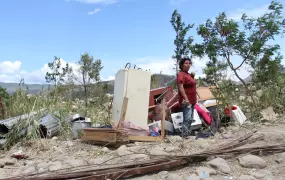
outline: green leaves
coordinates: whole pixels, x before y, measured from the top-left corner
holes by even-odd
[[[55,56],[53,62],[48,63],[48,67],[50,68],[51,72],[47,72],[45,78],[47,83],[52,83],[56,86],[62,84],[64,82],[64,78],[67,74],[68,73],[72,71],[72,68],[68,66],[70,65],[67,63],[65,67],[61,68],[61,59]]]
[[[92,80],[96,82],[100,80],[100,72],[103,68],[103,66],[101,64],[101,60],[99,59],[95,61],[94,60],[93,56],[89,55],[88,53],[84,53],[81,57],[78,63],[80,66],[80,73],[82,76],[82,83],[86,82],[86,84],[90,84]]]
[[[188,56],[190,53],[191,51],[191,57],[195,56],[197,52],[197,54],[198,56],[202,54],[202,49],[201,51],[202,46],[200,45],[193,45],[194,38],[190,36],[188,38],[187,35],[188,31],[194,27],[194,24],[189,24],[185,25],[185,24],[182,20],[182,18],[178,11],[176,10],[174,10],[170,21],[174,30],[176,34],[174,42],[175,48],[174,53],[176,54],[171,58],[175,59],[176,73],[178,70],[178,64],[182,57],[184,56]]]
[[[197,32],[203,39],[202,45],[204,46],[204,52],[209,58],[212,63],[207,64],[208,70],[204,70],[207,75],[212,75],[215,70],[219,71],[220,69],[217,64],[217,59],[225,60],[226,64],[223,64],[223,70],[227,65],[232,70],[239,79],[241,79],[237,71],[245,64],[249,64],[254,70],[261,58],[265,56],[270,59],[267,63],[271,67],[271,74],[273,69],[278,69],[273,67],[273,65],[279,62],[272,59],[275,56],[279,53],[280,47],[272,43],[275,40],[276,36],[282,35],[285,31],[285,21],[282,17],[281,14],[283,7],[281,3],[274,1],[273,0],[268,8],[268,12],[257,18],[250,18],[245,14],[241,17],[241,21],[235,21],[227,17],[225,13],[221,13],[217,16],[215,21],[207,20],[206,24],[199,25]],[[241,60],[241,63],[236,65],[232,60],[232,56],[239,56]],[[271,60],[273,64],[271,64]]]

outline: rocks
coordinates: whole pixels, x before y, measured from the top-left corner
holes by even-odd
[[[242,175],[236,180],[257,180],[255,177],[247,175]]]
[[[190,175],[187,179],[188,180],[198,180],[202,179],[198,176],[194,174]]]
[[[164,179],[168,177],[169,174],[168,171],[162,171],[157,174],[160,178],[164,178]]]
[[[263,169],[259,170],[250,172],[250,175],[254,176],[256,178],[260,179],[261,178],[273,176],[273,175],[270,171]]]
[[[15,159],[8,158],[4,159],[5,165],[6,166],[10,166],[15,164],[16,162],[16,160]]]
[[[69,160],[65,160],[64,163],[70,165],[72,166],[70,167],[75,167],[87,165],[87,162],[81,159],[67,159]]]
[[[180,176],[176,174],[172,173],[171,173],[167,176],[166,180],[182,180],[184,179]]]
[[[168,153],[172,152],[176,152],[180,150],[181,149],[177,146],[168,146],[165,148],[165,152],[169,152]]]
[[[183,178],[177,174],[173,173],[169,173],[168,171],[162,171],[158,173],[157,176],[162,179],[171,180],[183,180]]]
[[[274,160],[279,164],[282,164],[285,160],[285,153],[280,153],[282,154],[278,154],[277,157],[279,159]]]
[[[46,169],[51,165],[48,163],[43,162],[38,164],[37,165],[37,169]]]
[[[122,156],[130,154],[134,154],[132,152],[128,151],[126,146],[124,145],[120,146],[117,150],[118,151],[116,151],[118,156]]]
[[[16,164],[14,163],[18,162],[14,159],[8,158],[2,158],[4,159],[0,159],[0,168],[3,168],[5,166],[11,166]]]
[[[110,151],[107,147],[103,147],[101,150],[105,153],[109,153]]]
[[[199,139],[195,141],[195,144],[200,148],[205,149],[209,147],[209,144],[207,140],[205,139]]]
[[[239,163],[242,167],[249,168],[263,169],[264,168],[267,166],[265,161],[259,157],[258,156],[250,155],[251,154],[244,156],[238,159],[239,161]]]
[[[92,165],[95,164],[93,165],[101,164],[106,161],[102,158],[95,158],[97,159],[92,159],[88,160],[88,164],[91,165]]]
[[[263,119],[270,121],[276,121],[278,118],[278,114],[276,114],[271,106],[261,111],[261,115],[263,116]]]
[[[0,168],[3,168],[5,166],[5,162],[4,161],[0,161]]]
[[[225,160],[221,158],[217,158],[212,160],[208,162],[207,161],[207,165],[208,165],[217,170],[223,173],[227,174],[231,173],[231,169],[226,161],[227,160]]]
[[[63,142],[67,147],[71,147],[75,144],[71,141],[67,141]]]
[[[26,175],[36,173],[37,171],[35,167],[33,166],[28,166],[22,173]]]
[[[156,147],[150,150],[150,154],[153,155],[157,156],[170,155],[162,150],[165,150],[161,147]]]
[[[134,155],[130,155],[127,157],[131,160],[137,161],[142,160],[149,160],[149,156],[145,154],[132,154]]]
[[[169,141],[173,142],[171,143],[182,142],[183,141],[182,137],[178,136],[169,136],[166,138],[170,140]]]
[[[48,170],[50,171],[54,171],[62,169],[63,166],[61,162],[59,161],[54,161],[56,162],[52,162],[49,167]]]
[[[46,170],[42,168],[40,168],[39,170],[38,168],[38,173],[42,173],[47,171]]]

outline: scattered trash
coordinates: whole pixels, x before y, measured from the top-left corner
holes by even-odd
[[[29,157],[27,155],[22,152],[22,150],[18,150],[20,151],[13,153],[11,157],[18,159],[26,159]]]
[[[223,178],[228,179],[233,179],[233,177],[231,176],[226,176]]]
[[[90,128],[91,126],[91,122],[87,122],[83,120],[80,120],[72,122],[72,137],[74,138],[78,138],[80,133],[81,132],[83,128]]]

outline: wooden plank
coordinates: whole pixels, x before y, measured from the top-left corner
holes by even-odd
[[[99,131],[102,132],[117,132],[117,129],[111,128],[83,128],[84,131],[99,132]]]
[[[119,122],[117,126],[119,128],[123,127],[122,126],[123,121],[125,120],[126,114],[128,103],[128,98],[126,97],[124,97],[123,103],[121,111],[121,116]]]
[[[152,136],[128,136],[129,141],[143,141],[152,142],[150,141],[156,142],[161,141],[161,136],[154,137]]]
[[[84,133],[85,132],[89,131],[87,132],[99,132],[106,133],[104,132],[108,133],[106,132],[114,133],[118,133],[122,132],[120,133],[124,132],[124,129],[120,128],[122,129],[112,128],[83,128]]]
[[[92,131],[94,132],[90,131],[85,131],[87,132],[83,132],[84,134],[81,138],[81,139],[86,140],[100,141],[107,142],[116,142],[117,138],[117,134],[115,133],[107,133]]]
[[[166,105],[165,98],[163,98],[162,103],[162,113],[161,128],[161,141],[163,142],[164,141],[165,133],[165,125],[166,111]]]

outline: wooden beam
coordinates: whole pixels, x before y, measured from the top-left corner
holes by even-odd
[[[125,97],[124,98],[121,111],[121,116],[119,122],[117,126],[117,128],[121,128],[123,123],[123,121],[125,121],[126,114],[128,103],[128,99],[129,98]]]
[[[81,138],[81,139],[86,140],[91,140],[96,141],[107,142],[111,143],[112,142],[116,142],[117,140],[117,136],[116,132],[111,132],[95,131],[84,131],[84,135]]]
[[[165,125],[166,111],[166,105],[165,98],[163,98],[162,103],[162,113],[161,128],[161,141],[163,142],[164,141],[165,133]]]

